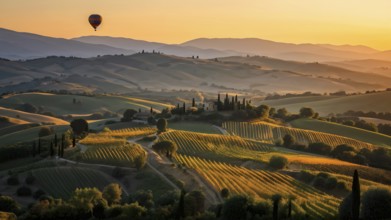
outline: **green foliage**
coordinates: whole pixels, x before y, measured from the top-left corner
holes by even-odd
[[[291,147],[296,142],[295,137],[290,134],[286,134],[285,136],[284,134],[283,141],[283,146],[286,147]]]
[[[205,200],[206,198],[203,192],[199,191],[192,191],[185,196],[185,210],[186,216],[193,216],[204,212],[205,210]]]
[[[169,157],[170,157],[175,154],[178,149],[178,147],[175,142],[168,140],[164,140],[156,143],[152,146],[153,150],[160,154],[165,154]]]
[[[19,182],[19,177],[17,175],[13,175],[13,176],[8,177],[7,182],[8,185],[19,185],[20,181]]]
[[[256,112],[258,117],[262,119],[268,118],[269,116],[270,107],[267,105],[262,105],[258,106],[256,109],[255,107],[255,112]]]
[[[232,197],[225,201],[222,212],[222,215],[223,219],[228,220],[243,220],[247,218],[247,210],[251,202],[250,198],[246,196],[242,195],[238,195]]]
[[[391,217],[391,191],[388,189],[384,188],[371,188],[363,194],[362,199],[362,208],[361,206],[362,217],[365,219],[390,219]]]
[[[168,124],[166,119],[162,118],[160,118],[157,122],[157,128],[159,133],[166,132],[167,128],[167,124]]]
[[[27,196],[31,196],[32,194],[32,192],[31,188],[30,188],[26,186],[22,186],[18,188],[16,192],[16,193],[18,196],[22,196],[26,197]]]
[[[134,116],[137,112],[136,110],[132,109],[127,109],[123,114],[123,118],[121,118],[121,121],[124,122],[128,122],[132,121]]]
[[[8,196],[0,196],[0,211],[9,212],[17,213],[19,212],[21,208],[20,204],[18,204],[15,200]]]
[[[103,199],[102,194],[97,188],[77,188],[73,193],[70,199],[70,203],[84,211],[86,213],[92,213],[92,210],[94,206],[94,204],[96,204],[101,200]]]
[[[70,124],[70,125],[72,129],[74,134],[79,136],[83,134],[84,133],[88,132],[89,128],[88,123],[86,120],[82,119],[74,119]]]
[[[288,165],[288,159],[286,157],[280,156],[272,156],[269,161],[269,166],[275,169],[283,169],[287,167]]]
[[[308,151],[319,154],[324,155],[329,155],[333,148],[329,145],[321,142],[317,142],[315,143],[310,143],[308,146]]]
[[[153,193],[151,190],[139,190],[134,194],[129,197],[131,203],[137,202],[140,205],[147,208],[151,208],[154,206]]]
[[[136,156],[134,160],[134,163],[137,170],[141,170],[145,165],[147,162],[147,158],[146,154],[141,154],[137,156]]]
[[[102,194],[103,198],[107,201],[109,205],[115,204],[119,204],[120,200],[121,200],[122,190],[120,185],[115,183],[111,183],[103,189],[103,193]]]
[[[313,109],[308,107],[304,107],[300,109],[300,116],[304,118],[310,118],[314,117],[315,113]]]
[[[46,126],[43,126],[39,131],[38,136],[41,137],[45,137],[51,135],[52,135],[53,131],[50,127]]]
[[[223,196],[221,197],[225,199],[229,197],[230,194],[229,189],[225,188],[224,188],[220,191],[220,195]]]

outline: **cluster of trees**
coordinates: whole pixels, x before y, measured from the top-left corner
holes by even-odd
[[[336,177],[333,176],[328,173],[320,172],[317,174],[315,174],[309,171],[303,170],[298,174],[298,179],[319,189],[324,190],[331,190],[336,189],[344,191],[350,191],[347,187],[347,183],[343,181],[339,181]]]
[[[0,211],[15,213],[19,219],[39,220],[84,219],[132,219],[136,220],[149,219],[216,219],[214,213],[205,210],[205,195],[199,191],[192,191],[188,193],[185,191],[168,191],[158,198],[154,199],[153,194],[150,190],[146,191],[139,191],[128,196],[124,195],[119,184],[112,183],[104,188],[102,192],[96,188],[81,188],[74,191],[68,200],[58,199],[54,199],[49,196],[43,195],[33,204],[26,210],[22,209],[20,205],[10,197],[6,196],[0,196]]]
[[[217,108],[217,111],[227,111],[242,110],[246,110],[248,106],[252,105],[251,104],[251,100],[247,102],[245,98],[243,98],[242,102],[238,100],[238,96],[236,95],[231,97],[231,100],[228,95],[227,93],[223,101],[221,101],[221,97],[219,93],[218,95],[216,104]]]
[[[174,142],[167,140],[162,140],[164,141],[160,141],[154,144],[152,147],[153,150],[160,154],[166,155],[168,158],[172,158],[173,154],[174,156],[175,154],[178,149],[178,147],[175,142]]]
[[[391,157],[390,152],[386,149],[381,147],[371,150],[364,148],[359,150],[353,147],[346,144],[339,145],[335,147],[329,145],[323,142],[311,143],[307,146],[296,142],[295,137],[287,133],[283,138],[283,143],[282,143],[284,147],[291,148],[296,150],[305,151],[317,154],[326,155],[334,157],[338,159],[346,161],[363,165],[369,165],[375,167],[387,169],[391,169]]]
[[[351,193],[341,202],[339,209],[339,216],[341,220],[350,219],[354,220],[365,219],[391,219],[391,212],[389,211],[391,208],[391,193],[390,189],[386,188],[374,188],[376,187],[369,188],[365,193],[361,193],[359,177],[357,170],[354,173]]]
[[[342,116],[346,116],[361,117],[366,117],[382,119],[387,120],[391,120],[391,112],[377,112],[379,113],[372,111],[366,112],[360,111],[356,111],[350,110],[342,114]]]
[[[308,92],[304,92],[302,93],[288,93],[283,95],[277,94],[271,94],[266,96],[265,100],[274,100],[286,98],[298,97],[309,96],[322,96],[322,94],[318,93]]]

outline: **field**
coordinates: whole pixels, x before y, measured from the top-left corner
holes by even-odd
[[[72,192],[77,188],[92,187],[96,187],[102,190],[107,185],[114,181],[111,177],[101,172],[94,170],[85,168],[67,167],[56,167],[52,168],[47,168],[37,169],[32,171],[33,176],[36,177],[38,185],[46,192],[56,198],[69,198]]]
[[[38,138],[38,133],[42,126],[37,126],[39,127],[34,127],[25,129],[15,132],[1,136],[0,137],[0,147],[5,145],[14,144],[21,142],[27,142],[35,140],[39,139]],[[59,125],[55,126],[48,126],[54,129],[55,133],[60,134],[66,131],[70,128],[68,125]],[[53,136],[54,135],[50,136],[45,137],[45,138],[49,138]]]
[[[386,92],[366,94],[350,96],[334,97],[329,98],[317,97],[312,97],[308,98],[304,97],[296,98],[290,98],[275,100],[262,101],[261,104],[266,104],[276,108],[280,108],[285,107],[289,112],[294,113],[298,113],[301,107],[310,107],[312,108],[321,115],[325,116],[331,113],[343,113],[349,110],[358,110],[366,112],[372,111],[379,112],[388,112],[391,108],[391,103],[384,100],[391,100],[391,90],[390,92]]]
[[[65,125],[70,123],[65,121],[64,120],[44,115],[29,113],[12,109],[1,107],[0,108],[0,115],[9,117],[14,118],[20,119],[27,122],[36,123],[49,123],[59,125]],[[2,99],[0,99],[0,103]]]
[[[207,134],[203,134],[194,132],[178,131],[170,131],[172,132],[167,132],[159,136],[160,140],[170,140],[174,142],[178,145],[178,153],[195,156],[201,155],[208,158],[213,159],[217,159],[227,161],[234,163],[240,163],[244,160],[249,159],[249,151],[254,154],[253,150],[259,153],[269,152],[271,150],[270,145],[260,142],[250,140],[246,140],[239,137],[231,136]]]
[[[186,122],[174,122],[169,124],[169,129],[188,131],[201,133],[212,134],[221,134],[221,132],[215,127],[211,124],[200,122],[190,122],[184,121]]]
[[[129,108],[132,108],[136,110],[140,109],[145,111],[149,111],[151,107],[158,110],[158,111],[164,108],[170,107],[171,105],[163,103],[135,98],[120,96],[105,96],[101,95],[91,97],[87,96],[69,95],[62,95],[35,93],[26,93],[22,94],[10,95],[0,100],[0,106],[11,108],[14,108],[23,103],[31,103],[37,106],[42,106],[45,111],[51,112],[57,115],[82,114],[90,114],[96,112],[108,111],[115,112],[122,111]],[[73,99],[76,99],[77,104],[73,104]]]
[[[218,162],[195,157],[178,154],[175,159],[180,163],[195,170],[209,182],[215,189],[220,190],[227,187],[233,194],[248,194],[254,196],[259,199],[270,199],[273,194],[280,194],[285,198],[292,196],[296,197],[293,203],[293,211],[301,213],[304,211],[312,217],[316,219],[329,219],[336,214],[340,201],[339,199],[325,194],[307,185],[300,182],[289,176],[277,172],[273,172],[258,170],[253,170]]]
[[[296,128],[312,130],[322,132],[329,133],[351,138],[358,140],[376,145],[382,146],[386,146],[391,147],[391,137],[380,133],[373,132],[349,126],[347,126],[336,123],[324,121],[309,119],[298,119],[289,123]]]
[[[227,131],[233,134],[244,138],[248,138],[252,139],[265,141],[269,143],[273,143],[278,140],[281,140],[286,134],[290,134],[295,137],[297,142],[302,144],[306,144],[318,142],[323,142],[332,146],[337,146],[341,144],[348,144],[358,149],[365,148],[371,149],[375,147],[371,144],[342,136],[320,132],[308,130],[279,126],[261,122],[256,123],[238,122],[227,122],[222,125]]]

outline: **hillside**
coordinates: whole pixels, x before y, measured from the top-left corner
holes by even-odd
[[[104,54],[133,54],[134,51],[111,47],[106,45],[97,45],[84,43],[77,41],[59,38],[52,38],[29,33],[22,33],[0,28],[0,57],[14,60],[19,59],[29,59],[50,56],[65,56],[88,57],[92,57]]]
[[[48,116],[37,114],[29,113],[12,109],[4,108],[5,107],[0,107],[0,114],[6,116],[10,117],[14,117],[18,119],[21,119],[28,122],[43,123],[49,123],[59,125],[67,125],[70,123],[63,120],[56,118]]]
[[[269,105],[276,108],[285,108],[292,113],[298,113],[302,107],[310,107],[312,108],[321,115],[326,116],[331,113],[343,113],[349,110],[358,110],[366,112],[372,111],[379,112],[388,112],[391,108],[391,104],[385,100],[391,100],[391,91],[383,92],[367,94],[334,97],[330,96],[308,97],[293,98],[289,98],[274,100],[268,100],[260,102],[260,103]]]
[[[332,45],[316,44],[298,44],[278,42],[254,38],[245,38],[241,39],[229,38],[199,38],[184,43],[181,45],[191,46],[206,49],[229,50],[238,51],[252,55],[269,56],[281,59],[292,60],[306,62],[315,62],[338,61],[358,59],[363,59],[373,57],[382,57],[383,59],[390,60],[390,54],[385,52],[381,52],[374,49],[363,46]]]
[[[391,80],[385,77],[371,79],[367,78],[374,75],[329,67],[324,70],[316,68],[316,64],[307,64],[310,66],[315,65],[307,71],[278,67],[274,69],[263,69],[258,66],[235,62],[223,62],[212,60],[195,59],[148,53],[149,54],[137,54],[129,56],[106,56],[88,59],[55,57],[24,61],[0,61],[0,72],[6,73],[0,80],[0,93],[12,91],[25,91],[37,89],[44,90],[66,90],[74,92],[101,93],[143,93],[147,91],[155,91],[192,90],[215,93],[224,90],[231,90],[261,93],[288,92],[302,92],[309,91],[322,93],[327,92],[333,92],[342,90],[351,92],[383,88],[387,88]],[[352,74],[357,76],[352,78]]]
[[[384,146],[391,147],[391,137],[383,134],[369,131],[349,126],[342,125],[337,123],[323,121],[310,119],[298,119],[290,122],[291,125],[296,128],[312,130],[322,132],[334,134],[343,136],[355,139],[376,145],[380,146]]]
[[[0,106],[5,106],[11,108],[15,108],[19,105],[25,103],[31,103],[37,106],[41,106],[44,110],[52,113],[56,115],[83,114],[89,114],[97,112],[105,112],[107,111],[117,113],[117,112],[121,113],[128,108],[132,108],[136,110],[140,109],[143,111],[149,111],[151,107],[159,111],[164,108],[170,107],[172,105],[147,100],[121,96],[93,96],[61,95],[34,93],[27,93],[23,94],[19,94],[7,96],[0,100]],[[72,103],[74,98],[77,103]],[[21,119],[25,117],[21,115]]]

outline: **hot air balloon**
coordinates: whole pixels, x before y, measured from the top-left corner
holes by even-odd
[[[96,14],[93,14],[89,16],[89,22],[91,25],[95,30],[95,32],[97,28],[102,22],[102,17],[100,15]]]

